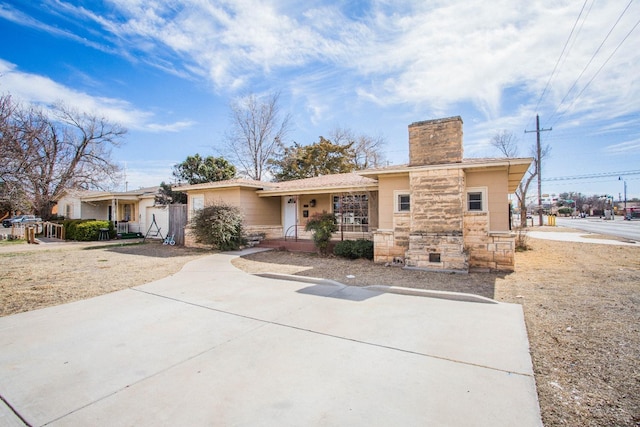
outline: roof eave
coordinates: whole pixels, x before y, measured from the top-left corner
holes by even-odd
[[[334,187],[330,186],[306,188],[291,188],[285,189],[263,190],[258,190],[257,194],[261,197],[288,196],[293,195],[320,194],[351,192],[373,190],[377,190],[379,184],[375,183],[366,183],[368,184],[343,186],[336,186]]]

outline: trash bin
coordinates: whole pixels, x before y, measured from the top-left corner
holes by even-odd
[[[109,240],[109,229],[107,228],[101,228],[99,231],[99,239],[97,239],[101,241],[105,240]]]

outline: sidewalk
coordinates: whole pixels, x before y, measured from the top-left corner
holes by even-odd
[[[594,236],[594,233],[586,232],[573,232],[551,231],[528,231],[527,235],[532,238],[549,240],[595,244],[619,245],[626,246],[638,246],[635,242],[629,241],[624,241],[620,238],[599,239],[585,236]]]
[[[541,426],[541,422],[522,309],[520,305],[476,303],[394,294],[338,285],[306,283],[252,276],[238,270],[229,263],[236,254],[216,254],[193,261],[173,276],[138,287],[74,303],[0,318],[0,396],[31,425],[72,426],[267,425],[398,425]],[[19,418],[0,402],[0,425],[21,425]]]

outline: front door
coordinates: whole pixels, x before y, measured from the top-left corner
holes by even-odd
[[[283,232],[285,237],[296,237],[296,233],[297,213],[296,209],[297,207],[297,196],[284,196],[282,197],[283,227]]]

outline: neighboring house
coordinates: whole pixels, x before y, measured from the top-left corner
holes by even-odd
[[[169,227],[169,214],[166,206],[155,206],[155,197],[160,187],[150,187],[122,192],[86,191],[78,190],[69,190],[57,201],[58,214],[68,219],[87,219],[106,220],[115,222],[118,233],[139,233],[146,235],[152,223],[154,214],[157,223],[163,236],[167,234]]]
[[[409,126],[410,164],[276,183],[240,179],[177,187],[173,188],[188,193],[188,215],[190,219],[195,211],[210,204],[222,202],[240,207],[244,215],[244,229],[251,233],[264,233],[267,239],[289,237],[309,238],[303,227],[314,213],[326,211],[336,214],[340,229],[333,238],[340,239],[368,238],[374,241],[374,262],[403,264],[407,267],[445,271],[492,270],[514,270],[515,235],[511,230],[511,206],[508,195],[513,193],[533,160],[528,158],[463,159],[462,122],[460,116],[414,123]],[[194,245],[194,240],[187,227],[185,244]]]

